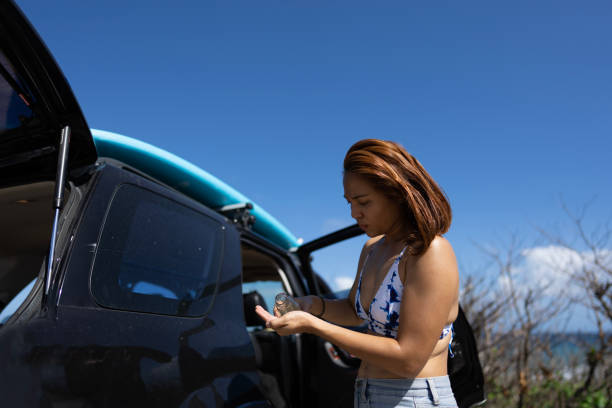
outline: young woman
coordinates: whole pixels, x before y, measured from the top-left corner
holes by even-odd
[[[444,193],[419,162],[402,147],[394,142],[370,139],[357,142],[348,151],[344,161],[344,195],[351,208],[351,215],[370,238],[362,250],[354,283],[347,299],[330,300],[315,296],[296,298],[302,310],[275,317],[259,306],[255,309],[269,327],[284,335],[302,332],[316,334],[362,359],[355,386],[355,407],[456,407],[447,372],[447,361],[452,333],[452,322],[457,318],[459,280],[456,260],[450,243],[441,236],[450,228],[451,210]],[[367,333],[355,332],[338,325],[360,325],[365,320],[369,324]]]

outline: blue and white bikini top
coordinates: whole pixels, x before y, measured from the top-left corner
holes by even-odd
[[[368,252],[361,269],[360,274],[359,281],[355,297],[355,310],[358,316],[362,319],[368,321],[368,328],[372,331],[387,337],[391,337],[396,338],[399,325],[400,306],[404,287],[398,273],[398,266],[402,256],[406,248],[405,247],[394,261],[377,292],[371,302],[368,312],[363,309],[360,298],[362,276],[370,253]],[[452,323],[444,327],[439,339],[442,339],[452,332]]]

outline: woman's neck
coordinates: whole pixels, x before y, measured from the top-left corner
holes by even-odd
[[[403,240],[397,239],[390,235],[386,233],[381,240],[380,244],[385,250],[385,252],[393,253],[401,251],[406,245]]]

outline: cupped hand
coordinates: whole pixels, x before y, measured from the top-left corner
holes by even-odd
[[[265,322],[266,327],[270,328],[276,331],[279,335],[283,336],[297,333],[308,332],[313,326],[313,321],[314,317],[310,314],[303,311],[293,311],[281,316],[275,316],[271,314],[261,306],[257,305],[255,311]]]

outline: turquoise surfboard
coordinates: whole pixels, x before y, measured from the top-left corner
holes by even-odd
[[[297,240],[291,232],[268,213],[245,196],[214,176],[191,163],[169,152],[144,142],[118,134],[101,130],[91,129],[98,156],[111,158],[122,162],[149,175],[195,200],[209,207],[218,208],[228,205],[251,202],[254,208],[249,212],[255,216],[253,231],[286,250],[299,245]]]

